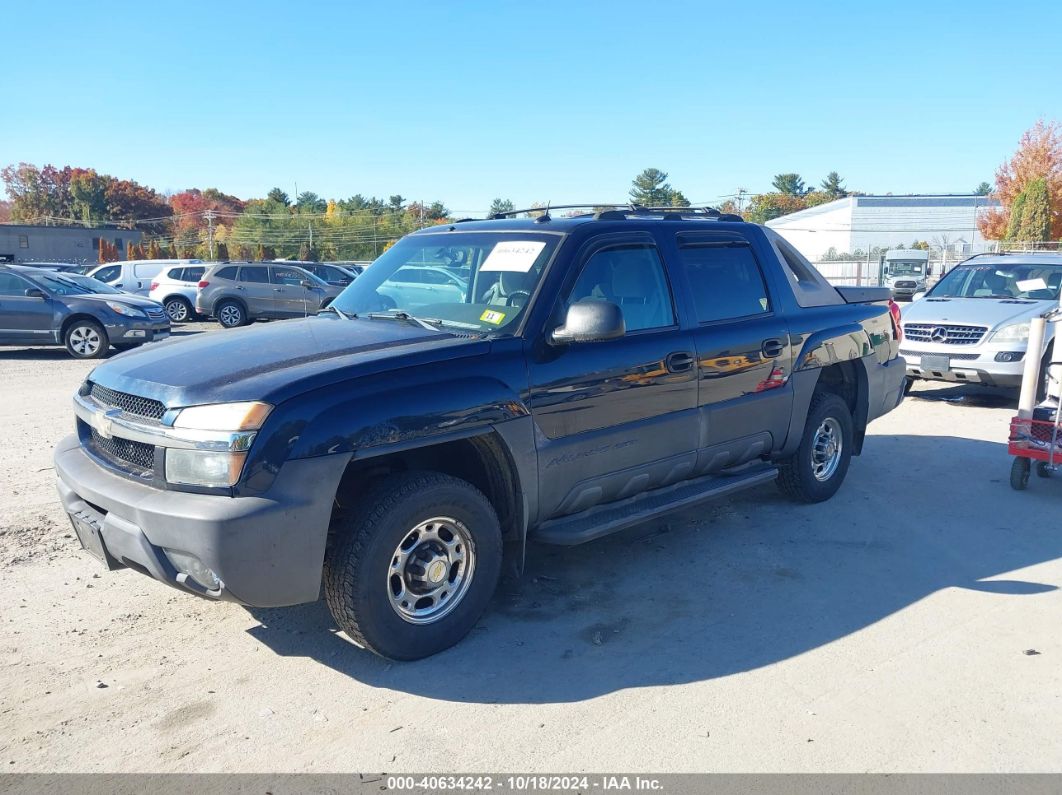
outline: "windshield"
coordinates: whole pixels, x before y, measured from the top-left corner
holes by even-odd
[[[53,275],[36,275],[32,278],[39,284],[55,295],[112,294],[121,294],[121,292],[91,277],[67,273],[61,274],[57,273]]]
[[[899,276],[909,276],[922,275],[924,271],[924,264],[919,262],[892,262],[889,266],[889,270],[892,275]]]
[[[1034,300],[1058,300],[1062,281],[1062,265],[1019,264],[1005,265],[959,266],[943,277],[927,295],[935,297],[988,298],[1014,298]]]
[[[347,315],[414,318],[443,327],[492,332],[513,328],[525,309],[560,238],[556,235],[520,232],[448,233],[409,235],[384,253],[335,299],[332,306]]]

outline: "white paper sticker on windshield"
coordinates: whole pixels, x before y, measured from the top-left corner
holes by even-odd
[[[484,272],[491,271],[500,271],[528,273],[544,247],[546,243],[535,241],[509,241],[496,244],[484,263],[480,270]]]
[[[1045,290],[1049,288],[1043,278],[1036,278],[1034,279],[1016,281],[1016,285],[1021,292],[1029,292],[1039,290]]]

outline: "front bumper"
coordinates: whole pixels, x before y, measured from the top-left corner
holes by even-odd
[[[314,601],[318,598],[333,497],[350,455],[336,455],[290,461],[283,464],[270,489],[259,497],[231,497],[164,490],[117,475],[98,465],[83,449],[76,435],[67,437],[57,446],[54,458],[60,500],[83,540],[95,532],[104,561],[109,568],[129,566],[168,585],[200,596],[262,607],[282,606]],[[192,555],[217,574],[222,584],[213,591],[180,574],[162,550],[167,549]]]
[[[974,346],[950,345],[912,342],[905,339],[901,352],[907,362],[907,377],[955,383],[972,383],[1002,387],[1020,387],[1025,365],[1024,356],[1017,361],[1007,362],[996,361],[997,354],[1023,351],[1024,343],[984,343]],[[942,355],[950,357],[947,369],[922,366],[922,355]]]
[[[104,326],[110,341],[120,343],[145,343],[165,339],[170,336],[171,327],[168,320],[160,321],[145,319],[122,318],[121,320],[105,322]]]

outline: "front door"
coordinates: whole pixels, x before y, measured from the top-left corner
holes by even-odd
[[[302,283],[310,280],[307,274],[296,268],[284,267],[272,267],[272,278],[277,314],[282,317],[300,317],[317,312],[320,305],[320,291],[313,288],[305,288]]]
[[[793,357],[787,323],[780,313],[776,312],[761,268],[748,241],[735,233],[685,233],[676,236],[678,262],[696,326],[693,333],[698,362],[698,402],[701,412],[699,471],[715,471],[742,463],[769,452],[772,446],[783,441],[788,428],[792,405],[792,391],[788,381]]]
[[[539,339],[530,358],[531,408],[537,431],[541,520],[572,513],[685,479],[693,470],[697,427],[695,359],[691,335],[679,326],[668,273],[653,239],[646,234],[627,234],[596,237],[582,250],[575,283],[567,289],[546,333],[562,321],[567,307],[576,302],[602,300],[618,304],[624,316],[627,334],[619,339],[554,347]]]
[[[26,296],[26,291],[38,286],[16,274],[9,271],[0,273],[0,342],[19,342],[43,344],[55,340],[52,333],[53,317],[52,299]]]

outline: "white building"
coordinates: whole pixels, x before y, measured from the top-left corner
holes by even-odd
[[[976,195],[920,195],[850,196],[767,221],[767,226],[778,232],[812,262],[819,260],[832,248],[838,253],[867,252],[874,248],[907,246],[916,241],[925,241],[935,248],[947,247],[949,253],[967,255],[988,250],[992,244],[985,241],[977,225],[977,218],[988,209],[1001,207],[997,199]]]

